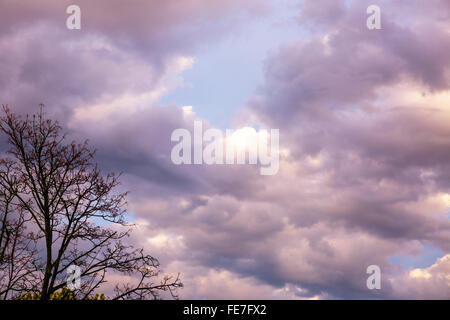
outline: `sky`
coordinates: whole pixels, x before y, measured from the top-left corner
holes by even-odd
[[[121,189],[130,191],[127,212],[136,229],[129,241],[157,257],[166,273],[180,273],[185,286],[179,293],[183,299],[450,299],[450,43],[450,2],[446,0],[347,0],[270,0],[226,1],[192,0],[142,1],[96,0],[62,1],[0,0],[0,101],[19,114],[37,112],[39,103],[44,103],[48,115],[59,121],[74,139],[88,139],[97,150],[97,160],[103,171],[123,172]],[[179,127],[193,131],[194,121],[203,121],[204,128],[237,129],[244,127],[279,129],[279,170],[275,175],[263,176],[256,165],[175,165],[171,160],[171,133]],[[81,30],[68,30],[66,8],[73,3],[81,8]],[[366,7],[375,4],[381,8],[381,29],[368,30]],[[366,285],[368,265],[381,266],[381,289],[369,290]]]

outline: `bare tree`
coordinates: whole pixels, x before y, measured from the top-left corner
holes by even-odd
[[[138,299],[159,298],[160,291],[166,291],[177,299],[176,289],[182,286],[179,277],[161,276],[158,259],[144,253],[144,249],[134,249],[123,242],[124,238],[128,236],[131,230],[125,219],[126,193],[116,192],[120,177],[112,173],[103,176],[94,160],[95,151],[90,148],[87,141],[82,143],[66,142],[66,135],[61,133],[61,128],[57,121],[46,119],[41,106],[38,114],[22,118],[11,112],[7,106],[3,106],[4,115],[0,119],[0,129],[6,136],[10,148],[0,164],[0,186],[4,209],[1,217],[10,222],[1,224],[6,233],[0,237],[0,248],[6,248],[4,252],[14,251],[14,234],[19,244],[15,244],[30,260],[19,259],[23,270],[19,272],[16,265],[12,266],[22,277],[14,287],[1,284],[0,293],[4,290],[17,293],[40,290],[41,299],[49,299],[50,295],[66,286],[67,272],[71,264],[81,268],[81,286],[75,289],[77,297],[82,299],[90,296],[107,281],[107,274],[124,274],[136,280],[132,283],[118,283],[115,288],[115,295],[111,299]],[[0,264],[11,267],[11,253]],[[15,219],[7,212],[14,212]],[[105,227],[107,223],[114,227]]]
[[[26,223],[31,220],[25,216],[24,211],[19,208],[14,209],[13,199],[18,191],[18,184],[11,172],[12,162],[2,158],[0,161],[0,263],[0,299],[7,299],[16,295],[25,290],[37,290],[39,281],[38,273],[36,272],[39,268],[35,265],[36,245],[37,242],[32,233],[26,231]],[[7,184],[8,188],[1,188]]]

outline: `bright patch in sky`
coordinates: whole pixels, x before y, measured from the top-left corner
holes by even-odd
[[[194,58],[194,63],[191,69],[185,71],[182,75],[184,79],[184,85],[180,86],[161,100],[162,104],[191,105],[197,116],[208,119],[214,125],[222,128],[229,127],[230,121],[237,110],[244,105],[247,99],[251,97],[258,85],[262,84],[264,73],[264,61],[268,55],[277,51],[280,45],[295,39],[308,36],[307,32],[301,29],[295,19],[298,12],[292,9],[295,5],[293,1],[286,0],[287,5],[282,5],[278,2],[273,4],[273,10],[267,15],[256,21],[250,21],[236,33],[225,38],[222,42],[203,47],[199,53]]]

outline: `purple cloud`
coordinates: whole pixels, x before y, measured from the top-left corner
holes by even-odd
[[[280,170],[276,176],[262,177],[255,166],[176,166],[170,160],[170,133],[177,128],[192,129],[195,113],[181,106],[161,106],[159,99],[178,86],[183,86],[183,71],[195,67],[195,54],[230,34],[245,29],[247,20],[271,13],[266,2],[251,1],[243,7],[242,2],[190,0],[176,5],[174,1],[134,1],[125,5],[119,1],[81,1],[83,23],[81,32],[65,30],[65,9],[69,2],[0,1],[3,8],[0,21],[0,96],[17,112],[32,112],[39,102],[45,102],[48,113],[62,121],[73,138],[88,138],[98,150],[97,159],[105,170],[123,171],[123,188],[131,191],[129,210],[139,228],[130,241],[145,247],[161,260],[167,271],[182,272],[187,286],[180,296],[189,298],[449,298],[448,265],[450,234],[448,211],[450,204],[450,129],[449,125],[450,77],[448,1],[378,1],[382,11],[382,30],[368,30],[365,23],[368,1],[304,1],[293,14],[300,25],[308,28],[309,34],[278,48],[266,60],[264,82],[236,115],[235,124],[280,128]],[[414,254],[424,245],[438,248],[446,254],[426,268],[406,269],[390,264],[389,257],[399,253]],[[366,267],[372,264],[380,265],[383,274],[381,291],[369,291],[366,286]],[[202,119],[205,127],[215,127],[206,119]]]

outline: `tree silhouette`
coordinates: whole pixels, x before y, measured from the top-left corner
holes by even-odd
[[[177,288],[182,287],[179,277],[161,275],[159,263],[157,259],[145,253],[143,249],[136,249],[126,245],[123,240],[130,234],[131,227],[125,220],[126,193],[116,192],[120,176],[113,173],[103,175],[94,160],[95,151],[90,148],[86,140],[82,143],[68,142],[58,122],[45,118],[42,104],[38,114],[22,117],[12,113],[7,106],[3,106],[3,115],[0,119],[0,131],[5,134],[10,148],[0,162],[0,298],[7,299],[14,298],[29,292],[38,292],[40,299],[47,300],[56,292],[66,287],[69,268],[74,265],[80,268],[80,286],[72,289],[77,298],[83,299],[91,297],[107,280],[107,274],[129,275],[134,282],[115,284],[113,299],[158,299],[161,291],[168,291],[172,297],[177,298]]]

